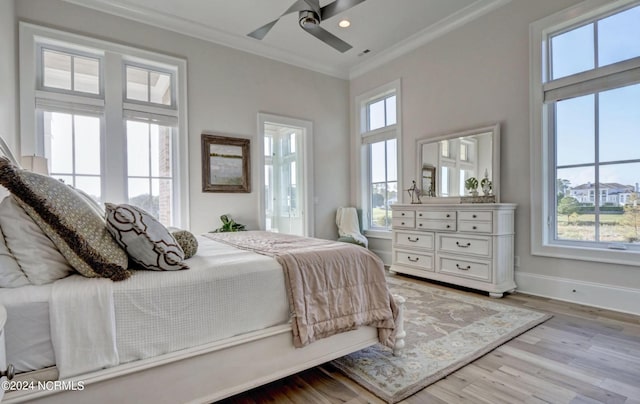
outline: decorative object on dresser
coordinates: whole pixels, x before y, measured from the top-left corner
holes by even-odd
[[[420,198],[421,192],[421,191],[418,187],[415,180],[413,180],[412,183],[411,187],[407,190],[411,200],[412,205],[413,204],[420,204],[421,202]]]
[[[478,185],[478,180],[474,177],[470,177],[465,180],[465,189],[474,197],[478,195],[477,189]]]
[[[504,292],[512,292],[516,287],[514,279],[514,224],[515,204],[429,204],[419,205],[397,204],[392,206],[393,260],[391,271],[407,274],[489,292],[492,297],[502,297]]]

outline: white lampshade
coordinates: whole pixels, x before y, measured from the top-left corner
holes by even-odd
[[[21,164],[23,168],[29,171],[40,174],[45,175],[49,175],[48,164],[46,157],[32,155],[34,156],[21,156]]]

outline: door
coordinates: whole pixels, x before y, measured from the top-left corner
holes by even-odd
[[[263,135],[263,163],[264,177],[262,207],[264,229],[268,231],[305,236],[312,236],[312,229],[310,223],[311,213],[309,207],[311,187],[309,163],[310,155],[308,148],[311,126],[310,122],[296,120],[260,114],[260,128]]]

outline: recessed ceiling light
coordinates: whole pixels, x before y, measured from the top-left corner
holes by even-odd
[[[345,19],[339,21],[338,26],[342,28],[346,28],[350,26],[351,24],[351,22],[349,20]]]

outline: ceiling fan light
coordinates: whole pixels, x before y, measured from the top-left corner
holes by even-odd
[[[350,26],[351,24],[351,22],[350,21],[346,19],[343,19],[339,21],[338,26],[342,28],[346,28]]]
[[[299,24],[303,29],[306,28],[312,28],[320,25],[320,21],[316,14],[312,11],[301,11],[299,14]]]

